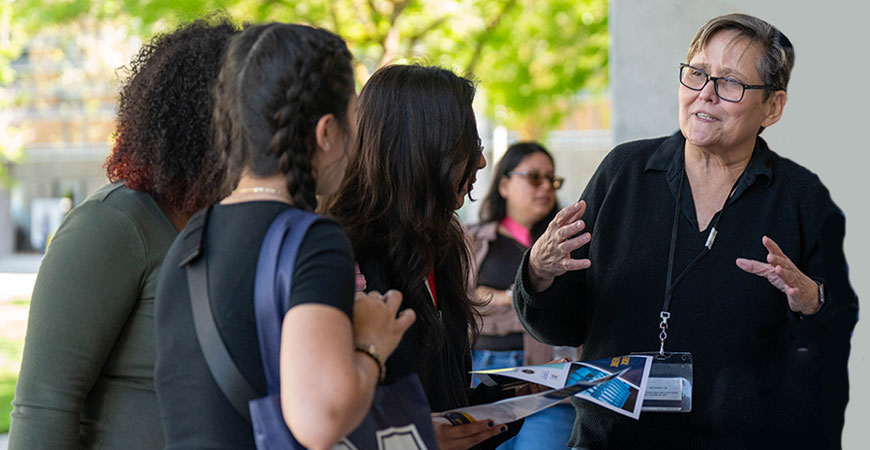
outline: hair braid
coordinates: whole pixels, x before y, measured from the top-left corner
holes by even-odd
[[[227,168],[226,187],[234,187],[245,167],[252,175],[263,177],[280,173],[284,175],[288,191],[297,207],[309,210],[316,209],[316,182],[311,160],[316,150],[315,131],[319,119],[328,113],[344,121],[348,103],[354,91],[351,55],[343,41],[328,31],[300,25],[272,23],[250,26],[232,44],[221,77],[214,120],[223,124],[215,130],[215,143],[223,150]]]
[[[319,118],[309,113],[315,101],[315,94],[321,87],[321,70],[316,66],[316,61],[310,61],[309,64],[299,64],[298,79],[287,88],[284,95],[284,104],[277,109],[273,117],[276,130],[272,138],[270,151],[277,157],[279,169],[285,176],[288,191],[292,197],[295,205],[300,208],[313,211],[317,205],[316,194],[316,182],[312,172],[311,159],[315,145],[312,138],[312,132]]]

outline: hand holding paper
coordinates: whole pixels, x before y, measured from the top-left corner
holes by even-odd
[[[572,363],[560,363],[473,372],[486,384],[495,385],[500,377],[518,379],[551,387],[556,390],[507,399],[492,403],[466,407],[438,413],[438,420],[455,424],[472,423],[486,419],[499,423],[509,423],[554,405],[572,396],[576,396],[637,419],[639,415],[651,363],[651,356],[624,356],[610,359]]]

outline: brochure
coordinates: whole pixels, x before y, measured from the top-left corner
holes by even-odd
[[[476,422],[480,420],[491,420],[496,423],[507,423],[512,422],[554,405],[580,392],[605,383],[624,373],[627,369],[597,379],[588,381],[584,380],[563,388],[522,396],[510,398],[491,403],[460,408],[440,413],[440,419],[447,421],[454,425]]]
[[[600,379],[607,381],[580,390],[573,395],[635,419],[639,418],[643,401],[647,386],[652,361],[652,357],[644,355],[627,355],[604,359],[488,370],[471,372],[480,378],[483,383],[489,385],[504,384],[505,377],[540,384],[558,390],[583,382],[588,382]]]

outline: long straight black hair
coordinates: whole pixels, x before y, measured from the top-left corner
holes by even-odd
[[[425,337],[434,330],[438,312],[434,308],[422,282],[431,269],[435,271],[438,305],[443,314],[455,317],[472,335],[476,335],[475,302],[468,290],[469,256],[463,230],[455,214],[458,194],[470,188],[480,161],[480,141],[472,108],[475,87],[472,82],[445,69],[413,65],[395,65],[379,69],[369,80],[360,94],[355,158],[350,162],[346,178],[332,201],[329,211],[345,228],[359,260],[377,260],[387,271],[396,288],[405,294],[405,304],[414,308]]]

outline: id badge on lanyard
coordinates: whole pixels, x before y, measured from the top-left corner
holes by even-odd
[[[653,357],[646,391],[641,411],[650,412],[688,412],[692,411],[693,371],[693,358],[690,352],[665,352],[665,344],[667,337],[668,321],[671,317],[669,310],[674,288],[703,257],[711,250],[717,234],[716,228],[722,216],[721,211],[710,226],[711,231],[703,249],[675,279],[672,278],[683,186],[686,175],[684,170],[681,177],[674,218],[670,246],[664,304],[660,316],[660,347],[658,352],[634,352],[633,355],[647,355]],[[729,200],[736,190],[741,175],[732,187]]]
[[[692,411],[693,359],[691,353],[685,352],[635,352],[631,355],[643,355],[652,356],[652,364],[650,370],[648,382],[641,410],[645,412],[688,412]]]

